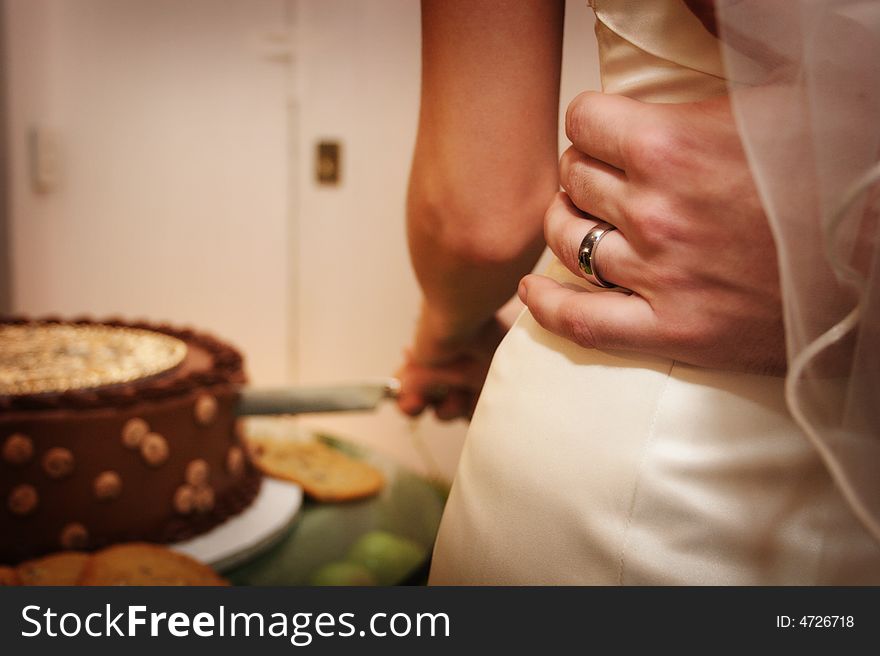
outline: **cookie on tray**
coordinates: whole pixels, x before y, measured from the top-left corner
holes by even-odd
[[[222,586],[230,584],[208,566],[190,557],[158,545],[143,543],[126,543],[112,546],[97,552],[88,561],[79,581],[79,585],[101,586],[118,585],[141,586]]]
[[[90,557],[88,553],[73,551],[60,552],[23,562],[16,567],[16,572],[20,585],[31,586],[69,586],[76,585],[87,562]]]
[[[255,465],[267,475],[299,484],[307,495],[319,501],[331,502],[346,501],[372,496],[384,487],[384,478],[381,472],[370,464],[350,457],[336,449],[317,441],[290,440],[255,436],[249,436],[247,440]]]
[[[16,586],[20,584],[18,578],[14,569],[10,567],[0,565],[0,587],[7,586]]]

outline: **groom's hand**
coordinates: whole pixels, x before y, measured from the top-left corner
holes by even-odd
[[[527,276],[520,284],[519,295],[540,325],[585,347],[646,352],[702,366],[781,375],[786,367],[782,314],[775,246],[725,97],[687,104],[647,104],[623,97],[587,91],[576,98],[567,109],[566,132],[573,145],[564,153],[559,168],[563,189],[545,215],[545,236],[551,249],[568,269],[579,276],[578,251],[582,240],[598,218],[618,228],[602,237],[593,259],[600,278],[633,291],[631,295],[613,291],[571,289],[543,276]]]

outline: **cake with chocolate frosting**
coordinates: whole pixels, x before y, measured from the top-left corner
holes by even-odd
[[[238,432],[235,411],[239,386],[245,382],[242,358],[237,349],[204,333],[145,323],[12,319],[0,320],[0,541],[0,563],[13,563],[45,553],[68,549],[89,550],[124,541],[176,542],[207,531],[251,504],[259,489],[260,475],[251,463]]]

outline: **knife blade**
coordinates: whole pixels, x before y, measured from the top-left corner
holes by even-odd
[[[392,378],[374,382],[317,386],[296,386],[271,388],[251,387],[242,387],[239,391],[240,396],[236,408],[236,414],[240,416],[362,411],[373,410],[384,400],[396,398],[400,388],[400,381]]]

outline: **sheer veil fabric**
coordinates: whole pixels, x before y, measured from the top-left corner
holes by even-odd
[[[875,0],[716,0],[716,11],[734,111],[747,154],[777,245],[784,305],[789,368],[785,385],[786,402],[793,417],[811,440],[853,511],[880,542],[880,239],[878,235],[880,200],[880,3]]]

